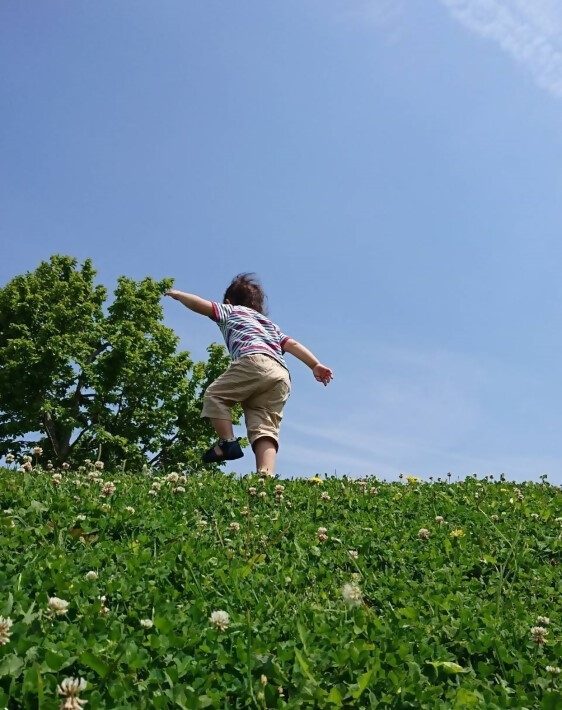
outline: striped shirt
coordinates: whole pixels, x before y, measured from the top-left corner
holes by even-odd
[[[248,307],[212,302],[214,313],[213,319],[218,325],[223,335],[228,350],[232,360],[237,360],[242,357],[257,354],[265,354],[277,360],[282,366],[287,367],[283,357],[283,347],[289,338],[280,331],[279,327],[262,314]]]

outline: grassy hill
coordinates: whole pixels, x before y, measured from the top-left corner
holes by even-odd
[[[58,472],[0,470],[0,680],[0,708],[80,708],[76,698],[88,701],[87,708],[531,708],[562,709],[562,618],[562,491],[546,482],[518,484],[486,479],[449,483],[355,481],[343,479],[261,480],[256,475],[242,479],[218,473],[155,478],[98,471],[91,464],[86,470]],[[58,688],[67,676],[86,680],[86,689]]]

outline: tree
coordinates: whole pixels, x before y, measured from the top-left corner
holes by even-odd
[[[0,454],[16,453],[35,445],[43,447],[45,457],[59,463],[95,458],[101,445],[103,460],[110,466],[126,461],[129,469],[146,463],[154,465],[194,464],[216,436],[207,420],[201,419],[202,391],[227,367],[228,359],[223,346],[210,345],[207,362],[194,363],[187,352],[177,352],[178,339],[171,329],[162,324],[161,296],[173,283],[170,278],[159,281],[147,278],[137,282],[124,276],[119,277],[112,304],[106,306],[107,290],[94,282],[96,272],[88,259],[78,268],[76,258],[54,255],[32,272],[15,278],[0,290]]]

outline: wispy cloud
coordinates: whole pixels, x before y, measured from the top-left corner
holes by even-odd
[[[558,98],[562,98],[562,4],[557,0],[438,0],[448,8],[452,16],[474,32],[497,43],[509,55],[528,70],[540,86]]]
[[[383,31],[388,43],[397,42],[402,32],[405,13],[404,0],[356,0],[351,3],[346,0],[340,6],[337,15],[340,21],[347,25],[366,24]]]
[[[550,473],[554,482],[562,482],[562,460],[554,446],[547,450],[538,441],[522,436],[516,451],[510,451],[502,424],[504,417],[501,407],[495,405],[497,398],[507,407],[514,406],[522,397],[527,403],[525,418],[533,417],[533,403],[526,398],[536,384],[530,375],[496,363],[471,359],[462,354],[440,349],[429,350],[380,347],[365,360],[360,355],[367,350],[359,344],[349,358],[356,364],[352,370],[338,375],[337,390],[342,395],[328,407],[317,408],[306,405],[289,412],[283,427],[281,452],[283,475],[311,475],[316,472],[377,476],[393,480],[400,472],[423,476],[443,476],[449,471],[462,477],[475,472],[480,475],[505,473],[512,479],[536,478],[543,473]],[[516,389],[511,398],[505,395]]]

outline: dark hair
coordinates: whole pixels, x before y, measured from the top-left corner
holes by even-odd
[[[251,308],[266,316],[266,310],[265,306],[266,296],[262,287],[256,275],[252,273],[241,273],[236,276],[226,290],[224,295],[223,302],[229,301],[233,305],[243,306]]]

